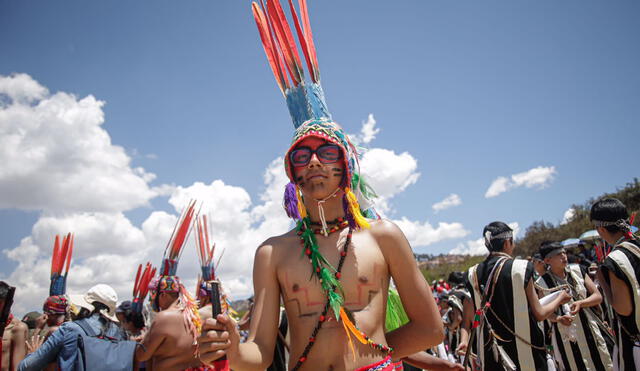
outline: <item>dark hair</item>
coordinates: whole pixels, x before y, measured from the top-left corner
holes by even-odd
[[[499,221],[495,221],[484,227],[483,232],[483,236],[487,235],[486,234],[488,230],[491,234],[493,236],[506,232],[513,230],[506,224]],[[508,239],[504,239],[494,239],[490,241],[490,245],[486,247],[490,250],[488,251],[497,252],[502,251],[504,246],[504,242]]]
[[[142,313],[136,312],[132,310],[128,310],[124,312],[125,316],[125,320],[128,322],[132,322],[135,328],[139,329],[143,329],[145,326],[144,317]]]
[[[7,298],[9,291],[10,287],[6,282],[2,281],[0,281],[0,300],[3,300]]]
[[[591,208],[590,213],[590,221],[598,220],[596,221],[615,222],[622,219],[627,220],[629,216],[626,206],[619,200],[614,198],[604,198],[595,202]],[[617,226],[613,225],[604,227],[609,233],[616,233],[622,230]]]
[[[465,276],[463,272],[459,272],[455,271],[450,273],[447,280],[450,284],[455,285],[464,284],[465,280]]]
[[[559,249],[563,248],[562,244],[559,242],[544,242],[540,248],[539,251],[540,255],[542,259],[545,259],[549,253],[557,249]]]
[[[92,314],[99,313],[104,310],[108,311],[109,309],[109,307],[104,304],[100,302],[95,301],[90,304],[93,306],[94,306],[94,310],[90,313]]]

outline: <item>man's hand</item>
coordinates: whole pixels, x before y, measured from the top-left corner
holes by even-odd
[[[572,297],[568,292],[563,290],[559,295],[558,297],[559,303],[560,305],[564,304],[568,302],[572,299]]]
[[[573,303],[572,303],[570,307],[570,311],[571,315],[576,315],[582,307],[582,301],[577,301]]]
[[[43,336],[35,334],[31,337],[31,339],[25,341],[27,348],[27,354],[30,354],[36,351],[44,342],[44,336]]]
[[[198,339],[200,355],[200,360],[206,364],[211,364],[216,360],[226,355],[230,361],[237,356],[239,348],[240,336],[235,321],[225,314],[220,314],[214,319],[207,319],[203,325],[201,336]]]
[[[459,356],[464,356],[466,353],[468,345],[466,342],[460,342],[457,348],[456,349],[456,354],[461,355]]]
[[[568,315],[558,316],[556,319],[557,322],[560,323],[565,326],[571,326],[572,322],[573,322],[573,318],[571,315],[567,314]]]

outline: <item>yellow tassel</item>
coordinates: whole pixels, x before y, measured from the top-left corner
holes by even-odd
[[[343,326],[347,326],[346,327],[354,336],[360,342],[365,345],[367,344],[367,341],[362,334],[349,319],[344,309],[344,308],[341,307],[340,312],[341,321],[343,322]]]
[[[370,225],[366,219],[361,213],[359,204],[355,195],[349,187],[345,187],[345,192],[351,213],[356,223],[361,228],[366,228],[366,229],[370,228]]]
[[[301,218],[303,219],[307,217],[307,213],[306,208],[302,200],[301,193],[301,192],[297,186],[296,187],[296,191],[297,203],[298,211],[300,215]]]

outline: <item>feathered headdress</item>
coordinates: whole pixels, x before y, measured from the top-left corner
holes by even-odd
[[[51,279],[49,294],[51,296],[66,295],[66,282],[70,265],[73,249],[73,235],[70,233],[63,237],[62,245],[60,245],[60,236],[56,234],[52,258],[50,281]]]
[[[183,310],[185,325],[189,330],[195,342],[201,330],[201,323],[196,302],[188,292],[176,274],[179,260],[186,240],[191,229],[192,221],[196,215],[195,207],[196,203],[193,199],[179,218],[165,251],[158,278],[153,280],[149,285],[151,292],[151,299],[154,310],[158,310],[156,297],[161,292],[171,292],[178,293],[178,304]]]
[[[211,294],[210,289],[207,283],[217,279],[215,272],[225,250],[223,250],[217,262],[214,262],[214,255],[216,246],[215,243],[211,243],[208,219],[206,215],[203,215],[196,219],[195,218],[194,227],[196,230],[196,248],[201,267],[201,274],[199,277],[196,289],[196,297],[201,306]],[[224,290],[221,290],[221,306],[224,313],[230,310],[235,313],[230,305],[230,301]]]
[[[152,267],[151,263],[147,262],[143,272],[142,269],[142,264],[139,265],[135,279],[133,290],[132,310],[138,313],[142,313],[143,305],[144,301],[149,290],[149,284],[152,280],[156,272],[156,268]]]
[[[311,81],[305,81],[304,68],[292,30],[279,0],[261,0],[259,4],[253,1],[252,8],[264,50],[277,83],[284,96],[294,125],[295,131],[292,143],[285,157],[285,169],[290,180],[285,190],[284,207],[289,217],[300,220],[307,216],[301,193],[297,186],[293,174],[290,153],[304,139],[311,136],[318,137],[339,146],[343,153],[345,174],[341,186],[345,194],[343,200],[346,216],[352,228],[368,228],[369,225],[364,216],[371,218],[378,217],[369,199],[376,195],[360,176],[357,150],[344,130],[331,118],[320,82],[320,72],[308,14],[306,0],[299,0],[300,17],[297,13],[292,1],[288,1],[298,41],[301,47]]]

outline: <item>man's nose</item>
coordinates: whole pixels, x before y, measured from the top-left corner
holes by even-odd
[[[321,165],[321,163],[318,158],[316,153],[312,153],[311,156],[309,163],[309,166],[316,165]]]

